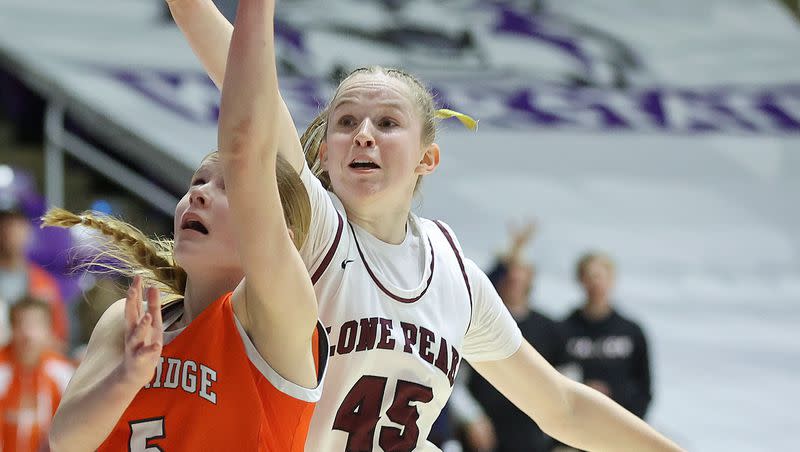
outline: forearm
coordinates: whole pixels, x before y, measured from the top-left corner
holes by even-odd
[[[223,89],[219,122],[219,145],[224,157],[233,157],[237,152],[240,165],[252,168],[262,164],[274,168],[274,159],[278,152],[299,173],[304,163],[304,156],[291,115],[279,91],[274,34],[274,15],[275,1],[243,1],[239,3],[236,26],[231,38],[223,84],[235,87],[228,90]]]
[[[218,87],[222,88],[225,75],[226,64],[233,31],[233,27],[217,8],[211,0],[166,0],[176,23],[187,39],[192,49],[203,65],[209,76]]]
[[[260,163],[273,172],[274,159],[277,154],[277,139],[280,128],[279,117],[281,103],[275,61],[274,36],[274,0],[241,0],[238,7],[236,26],[232,38],[228,56],[228,66],[225,76],[225,87],[222,92],[219,122],[220,151],[223,157],[246,160],[237,163],[249,167],[265,157],[272,157],[272,162]]]
[[[79,452],[96,450],[111,432],[119,419],[141,388],[126,381],[122,376],[122,365],[120,364],[107,375],[91,387],[83,388],[72,396],[63,399],[53,420],[50,432],[50,444],[52,452]]]
[[[542,426],[544,431],[550,435],[568,444],[590,451],[640,452],[647,451],[681,451],[682,449],[657,432],[643,421],[597,391],[575,382],[568,380],[564,382],[571,410],[570,415],[563,418],[562,422]]]

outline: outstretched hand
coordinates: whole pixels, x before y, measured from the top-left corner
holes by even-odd
[[[125,302],[124,316],[125,320],[123,374],[125,379],[139,386],[145,386],[152,377],[160,357],[163,344],[163,331],[160,298],[158,290],[153,287],[146,288],[147,307],[143,307],[143,291],[141,277],[136,276],[128,290]]]

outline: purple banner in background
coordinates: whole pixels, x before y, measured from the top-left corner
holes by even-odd
[[[275,33],[282,92],[300,129],[304,128],[324,105],[334,88],[331,81],[368,61],[390,67],[403,67],[430,83],[442,105],[480,118],[482,126],[492,128],[625,132],[645,131],[682,134],[722,133],[781,134],[800,132],[800,83],[752,85],[731,85],[713,79],[708,85],[688,87],[661,85],[635,41],[624,39],[601,23],[589,23],[553,8],[525,8],[526,3],[507,0],[386,2],[370,11],[377,16],[370,21],[359,20],[362,4],[343,2],[339,8],[352,8],[351,14],[331,14],[326,8],[308,8],[307,4],[282,3]],[[184,120],[214,127],[219,111],[219,93],[203,73],[106,67],[99,70]]]
[[[549,129],[591,131],[651,131],[669,133],[732,133],[767,134],[800,133],[800,83],[757,87],[741,86],[727,86],[688,88],[657,86],[626,89],[571,87],[545,83],[527,85],[519,81],[497,82],[475,81],[459,82],[443,82],[434,80],[431,84],[443,105],[472,115],[480,119],[483,126],[505,129]],[[219,91],[204,74],[197,72],[178,72],[158,70],[105,68],[105,73],[159,106],[190,122],[215,126],[219,111]],[[299,127],[304,127],[322,107],[333,89],[331,83],[298,77],[282,79],[283,94],[292,111]]]

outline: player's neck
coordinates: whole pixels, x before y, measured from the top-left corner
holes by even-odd
[[[209,306],[220,297],[233,290],[238,285],[242,278],[242,275],[234,274],[223,274],[220,272],[213,276],[187,278],[183,307],[184,312],[180,322],[181,326],[185,326],[198,316]]]
[[[391,244],[399,244],[403,242],[406,236],[406,230],[408,218],[410,211],[410,200],[408,204],[400,206],[395,206],[390,203],[381,204],[372,202],[368,208],[360,208],[356,207],[352,208],[345,206],[349,220],[383,242]]]

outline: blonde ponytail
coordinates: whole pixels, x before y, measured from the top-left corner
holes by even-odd
[[[81,225],[94,229],[111,239],[103,245],[100,254],[86,266],[96,265],[116,273],[131,277],[135,275],[141,275],[148,284],[155,285],[163,292],[183,297],[186,285],[186,272],[174,262],[173,241],[166,239],[151,239],[134,226],[113,217],[87,212],[78,215],[60,208],[51,208],[43,218],[43,226],[52,226],[66,228]],[[110,259],[120,264],[114,264],[103,262]]]

